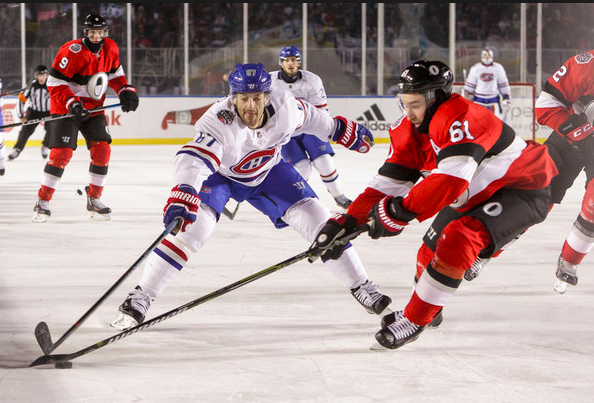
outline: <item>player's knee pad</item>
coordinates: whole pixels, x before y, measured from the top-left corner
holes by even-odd
[[[294,167],[306,181],[309,180],[310,174],[311,176],[312,168],[311,163],[306,159],[304,159],[299,161],[293,165]]]
[[[69,148],[52,148],[48,160],[48,164],[62,169],[68,164],[71,159],[73,154],[73,150]]]
[[[290,207],[285,213],[281,219],[301,235],[305,239],[309,242],[313,242],[318,233],[332,215],[328,208],[316,198],[311,197],[301,200]]]
[[[92,164],[99,166],[107,166],[109,163],[111,152],[111,148],[109,144],[105,141],[94,141],[90,143],[90,153]]]
[[[196,221],[184,232],[180,232],[175,236],[176,242],[180,242],[192,252],[198,251],[206,242],[212,234],[216,225],[216,214],[208,205],[202,204],[199,208],[196,214]]]
[[[435,262],[435,269],[439,271],[447,271],[447,273],[442,273],[454,278],[462,278],[464,273],[467,268],[471,267],[481,251],[491,243],[491,238],[486,228],[480,221],[473,217],[465,216],[457,220],[452,221],[443,230],[438,240],[434,258]]]

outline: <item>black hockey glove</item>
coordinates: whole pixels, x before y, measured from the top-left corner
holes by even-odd
[[[352,216],[348,214],[339,214],[335,214],[329,219],[316,236],[315,240],[310,247],[309,250],[319,248],[324,251],[308,258],[310,263],[316,260],[321,255],[323,260],[334,260],[339,259],[349,242],[341,242],[337,241],[338,238],[352,233],[356,231],[358,227],[356,219]]]
[[[591,161],[594,157],[594,126],[592,122],[588,121],[587,115],[584,113],[571,115],[564,123],[559,126],[559,133],[567,137],[567,139],[578,152],[584,162]]]
[[[131,111],[135,111],[139,104],[139,98],[136,93],[136,88],[130,85],[123,85],[120,89],[118,94],[120,102],[122,106],[121,107],[122,111],[126,113]]]
[[[83,122],[89,119],[90,115],[88,111],[89,110],[84,109],[80,101],[72,101],[71,103],[67,103],[69,112],[75,115],[71,118],[75,120],[78,126]]]
[[[405,210],[402,206],[403,197],[395,197],[387,196],[382,199],[372,209],[368,216],[369,220],[369,229],[368,233],[371,238],[376,239],[383,237],[399,235],[410,221],[416,218],[416,214]]]

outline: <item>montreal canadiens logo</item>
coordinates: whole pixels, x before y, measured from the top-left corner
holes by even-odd
[[[217,118],[224,124],[230,125],[234,119],[234,115],[231,111],[227,110],[222,110],[217,113]]]
[[[259,170],[263,166],[269,162],[275,154],[275,149],[274,148],[270,149],[257,151],[250,153],[244,157],[241,161],[231,168],[231,171],[237,174],[241,175],[245,175],[250,174]]]
[[[488,82],[493,80],[494,78],[493,74],[491,73],[484,73],[480,75],[481,82],[482,81]]]
[[[594,58],[594,55],[588,52],[584,52],[586,53],[582,53],[575,56],[575,59],[578,64],[586,64],[591,60]]]

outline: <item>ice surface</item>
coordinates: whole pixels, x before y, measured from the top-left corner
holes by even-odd
[[[463,283],[444,310],[444,323],[437,330],[426,330],[417,341],[394,351],[371,351],[381,318],[367,314],[322,264],[302,261],[124,339],[75,359],[73,369],[55,369],[53,365],[27,368],[42,353],[33,334],[36,323],[46,320],[55,342],[118,280],[162,231],[162,208],[171,188],[172,161],[178,146],[114,146],[103,201],[113,210],[111,222],[87,221],[84,197],[75,193],[87,184],[89,157],[85,147],[78,147],[50,204],[52,215],[46,224],[30,222],[44,164],[37,147],[26,147],[17,160],[6,162],[6,173],[0,180],[0,402],[88,403],[121,402],[489,402],[589,402],[594,391],[594,272],[590,255],[579,268],[579,285],[561,296],[553,291],[557,255],[581,205],[585,178],[580,176],[562,204],[554,208],[545,222],[529,230],[511,249],[491,261],[476,280]],[[306,250],[309,245],[289,228],[276,230],[267,218],[244,202],[232,222],[223,216],[207,246],[191,257],[185,269],[153,303],[148,317],[153,317],[273,265]],[[417,249],[429,222],[414,223],[398,237],[374,241],[364,235],[353,241],[371,278],[393,299],[392,309],[402,309],[410,297]],[[116,315],[118,305],[140,277],[142,266],[125,281],[89,319],[56,350],[56,354],[74,352],[116,334],[108,325]],[[346,196],[354,199],[380,167],[388,151],[387,144],[379,144],[364,156],[336,146],[336,163]],[[331,211],[340,211],[314,171],[310,183]]]

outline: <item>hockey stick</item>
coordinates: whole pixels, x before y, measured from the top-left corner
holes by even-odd
[[[18,126],[22,126],[41,123],[76,116],[72,113],[62,115],[54,116],[50,116],[42,118],[29,120],[25,122],[19,122],[2,126],[0,126],[0,129],[4,129]],[[107,109],[116,107],[121,106],[121,102],[116,104],[108,105],[86,110],[86,112],[90,114],[101,111]]]
[[[240,203],[237,203],[237,204],[233,212],[232,212],[225,206],[222,212],[222,214],[229,218],[231,220],[233,220],[235,216],[236,215],[240,205]]]
[[[161,234],[150,246],[136,261],[101,297],[93,306],[68,329],[64,335],[53,344],[50,332],[46,322],[39,322],[35,329],[35,336],[44,354],[49,354],[65,341],[73,332],[81,326],[84,322],[105,300],[139,265],[161,242],[164,238],[176,228],[176,226],[182,223],[182,218],[171,222]]]
[[[288,266],[310,257],[318,257],[326,250],[319,247],[315,247],[285,260],[249,276],[187,303],[162,314],[154,318],[122,332],[84,348],[76,352],[67,354],[45,355],[39,357],[28,366],[30,367],[47,364],[65,363],[83,355],[85,355],[135,333],[142,331],[154,325],[223,295],[229,292]],[[346,243],[369,229],[366,223],[356,231],[343,237],[338,240],[339,243]]]
[[[9,91],[4,93],[1,93],[0,96],[1,97],[7,96],[16,93],[21,93],[19,92],[26,90],[28,88],[27,86],[22,88],[21,89]]]

